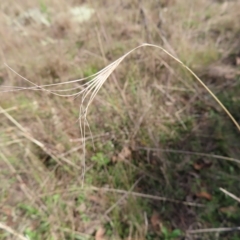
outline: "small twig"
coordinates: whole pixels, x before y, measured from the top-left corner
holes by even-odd
[[[41,148],[45,147],[44,146],[43,144],[35,139],[31,136],[30,135],[26,129],[20,124],[10,115],[7,113],[5,109],[3,109],[0,105],[0,111],[20,130],[27,139],[31,141],[37,145]]]
[[[127,194],[139,197],[156,200],[159,201],[169,202],[186,205],[186,206],[201,207],[206,207],[204,206],[206,205],[197,203],[184,201],[177,200],[164,197],[157,196],[146,194],[135,192],[130,192],[126,190],[117,189],[111,188],[102,188],[91,186],[89,186],[85,188],[81,188],[81,190],[83,190],[102,191],[115,193],[122,194]],[[78,189],[70,189],[66,190],[61,190],[49,192],[46,194],[42,194],[38,196],[40,197],[44,197],[55,194],[59,194],[69,192],[79,192],[80,190]]]
[[[82,237],[84,238],[82,239],[87,239],[91,237],[92,236],[78,231],[73,230],[69,228],[62,228],[60,229],[64,232],[73,234],[78,235]]]
[[[191,230],[187,231],[187,233],[192,234],[210,233],[213,232],[223,232],[236,231],[240,231],[240,227],[233,227],[231,228],[213,228],[205,229]]]
[[[122,194],[127,194],[139,197],[156,200],[161,201],[169,202],[186,205],[186,206],[203,207],[206,205],[202,204],[191,202],[176,200],[164,197],[157,196],[146,194],[135,192],[130,192],[125,190],[109,188],[103,188],[93,187],[88,188],[91,189],[95,191],[104,191],[117,193]]]
[[[148,231],[148,225],[149,227],[147,215],[146,211],[144,211],[144,217],[145,227],[145,231],[144,231],[146,235]]]
[[[0,223],[0,229],[2,229],[18,238],[18,239],[23,240],[29,240],[29,239],[18,233],[13,229],[10,227],[1,222]]]
[[[108,136],[109,136],[109,132],[108,132],[106,133],[105,133],[97,135],[90,137],[92,136],[85,137],[85,139],[83,138],[71,139],[68,141],[73,142],[81,142],[89,140],[91,140],[93,137],[94,139],[103,137]]]
[[[19,108],[15,106],[13,107],[11,107],[7,109],[1,110],[0,111],[0,115],[2,113],[9,112],[15,110],[17,110]]]
[[[148,24],[145,12],[142,6],[140,6],[140,14],[143,26],[144,26],[144,29],[146,34],[146,38],[147,42],[149,42],[151,38],[152,41],[148,26]]]
[[[118,199],[118,201],[113,204],[108,210],[106,210],[104,215],[108,215],[117,205],[130,195],[132,191],[141,180],[143,177],[143,176],[139,178],[132,186],[129,190],[130,191],[126,191],[126,193]]]
[[[209,154],[198,152],[186,151],[182,150],[168,149],[155,148],[147,147],[136,147],[136,149],[146,150],[149,151],[149,150],[152,151],[167,152],[172,153],[183,154],[194,155],[198,156],[209,157],[224,160],[235,162],[239,164],[240,164],[240,160],[238,159],[233,158],[229,157],[221,156],[222,155]]]
[[[18,143],[22,141],[21,139],[17,139],[15,140],[9,141],[4,143],[0,143],[0,147],[3,146],[8,146],[13,144]]]
[[[233,194],[222,188],[218,188],[227,195],[229,196],[240,203],[240,198],[239,198]]]

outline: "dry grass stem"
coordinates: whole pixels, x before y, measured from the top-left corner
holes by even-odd
[[[240,203],[240,198],[239,198],[233,194],[222,188],[220,188],[221,191],[232,198]]]
[[[21,131],[23,136],[27,139],[33,143],[37,146],[39,147],[50,156],[60,165],[62,165],[61,161],[59,161],[59,159],[71,166],[73,167],[77,167],[75,168],[80,169],[80,167],[75,164],[71,161],[67,159],[63,156],[56,156],[47,149],[44,144],[39,141],[30,135],[30,133],[19,123],[9,114],[0,106],[0,110],[15,126]]]
[[[171,149],[162,149],[158,148],[144,147],[137,147],[135,148],[149,151],[152,151],[166,152],[173,153],[184,154],[200,156],[214,158],[222,160],[230,161],[235,162],[239,164],[240,164],[240,160],[238,159],[222,156],[221,155],[209,154],[198,152],[187,151]]]
[[[103,191],[116,193],[123,194],[128,194],[134,196],[139,197],[156,200],[161,201],[169,202],[186,205],[187,206],[199,207],[203,207],[206,205],[202,204],[198,204],[198,203],[184,201],[176,200],[164,197],[149,195],[150,194],[146,194],[135,192],[130,192],[125,190],[109,188],[104,188],[92,187],[88,187],[92,190],[97,191]]]
[[[118,205],[131,194],[132,191],[137,185],[141,180],[143,177],[140,177],[132,186],[129,190],[130,191],[126,191],[126,193],[118,199],[118,201],[114,204],[107,210],[106,210],[104,215],[107,215]]]
[[[1,222],[0,223],[0,229],[2,229],[11,234],[15,237],[20,240],[29,240],[29,239],[18,233],[13,229],[10,227]]]
[[[205,229],[191,230],[187,231],[187,233],[192,234],[210,233],[217,232],[225,232],[236,231],[240,231],[240,227],[233,227],[231,228],[213,228]]]

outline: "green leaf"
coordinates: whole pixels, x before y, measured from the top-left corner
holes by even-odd
[[[162,234],[165,236],[163,237],[168,237],[169,235],[169,233],[166,227],[164,226],[162,226],[161,228]]]
[[[105,157],[103,153],[97,153],[96,155],[91,158],[91,160],[96,162],[100,165],[98,166],[103,166],[107,165],[110,161],[108,157],[107,159],[106,155]]]
[[[181,236],[182,234],[181,230],[180,229],[176,229],[174,230],[173,230],[171,234],[171,238],[175,238]]]

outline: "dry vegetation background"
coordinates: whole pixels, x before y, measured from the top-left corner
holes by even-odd
[[[105,83],[89,108],[88,121],[91,131],[86,128],[86,169],[84,185],[82,187],[83,139],[80,133],[78,120],[81,96],[69,97],[60,97],[44,91],[24,90],[15,87],[32,87],[32,84],[21,78],[18,74],[39,85],[58,83],[91,76],[133,48],[145,42],[152,43],[163,47],[195,71],[235,117],[236,121],[240,122],[240,1],[194,0],[118,0],[114,1],[68,0],[0,0],[0,203],[0,239],[66,240],[89,239],[101,240],[114,239],[157,239],[214,240],[223,239],[240,240],[239,226],[240,220],[239,202],[220,191],[221,187],[240,197],[239,166],[239,132],[219,106],[189,73],[160,50],[147,47],[139,49],[127,57]],[[86,81],[65,85],[56,86],[57,91],[72,88],[71,93],[78,93]],[[18,73],[11,71],[5,63]]]

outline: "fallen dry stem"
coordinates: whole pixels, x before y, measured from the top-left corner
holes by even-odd
[[[126,191],[126,193],[119,198],[117,202],[116,202],[107,210],[106,210],[104,215],[108,215],[111,211],[125,199],[130,195],[133,190],[141,180],[142,180],[143,176],[141,177],[133,184],[129,190],[130,191]]]
[[[74,193],[85,190],[86,191],[100,191],[101,193],[108,192],[134,196],[148,199],[152,199],[158,201],[169,202],[178,204],[182,204],[187,206],[198,207],[205,207],[205,205],[203,204],[196,203],[192,202],[184,201],[177,200],[164,197],[156,196],[153,195],[136,192],[126,190],[110,188],[101,188],[93,186],[89,186],[79,189],[73,188],[75,189],[62,190],[54,191],[43,194],[40,194],[39,197],[44,197],[55,194],[60,194],[69,192]]]
[[[0,223],[0,229],[2,229],[11,234],[15,236],[13,237],[16,237],[21,240],[29,240],[29,239],[20,234],[10,227],[1,222]]]
[[[233,194],[222,188],[220,188],[221,191],[232,198],[240,203],[240,198],[239,198]]]
[[[198,152],[194,152],[181,150],[169,149],[152,148],[148,147],[134,147],[137,149],[149,151],[153,151],[166,152],[172,153],[183,154],[193,155],[207,157],[223,160],[235,162],[239,164],[240,164],[240,160],[238,159],[222,156],[221,155],[209,154]]]
[[[225,232],[236,231],[240,231],[240,227],[233,227],[231,228],[213,228],[205,229],[191,230],[187,231],[187,233],[192,234],[210,233],[215,232]]]
[[[135,192],[118,189],[110,188],[106,188],[90,187],[90,189],[94,191],[111,192],[121,194],[126,194],[134,196],[139,197],[156,200],[161,201],[169,202],[186,205],[187,206],[199,207],[203,207],[205,206],[204,204],[200,204],[192,202],[182,201],[168,198],[164,197],[157,196],[146,194]]]
[[[57,165],[62,165],[62,163],[58,160],[60,159],[64,162],[71,166],[76,168],[80,170],[80,167],[75,164],[71,161],[67,159],[63,156],[58,156],[58,157],[53,154],[47,149],[46,148],[43,143],[42,143],[30,135],[26,129],[18,122],[0,106],[0,111],[21,131],[23,136],[27,139],[33,143],[37,146],[39,147],[45,152],[53,159],[59,164]]]

